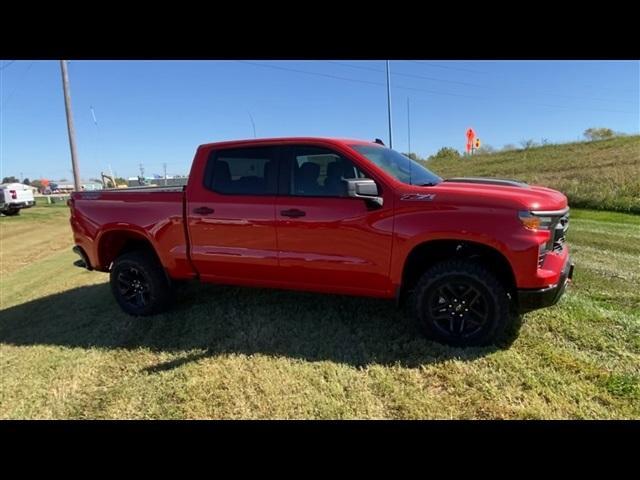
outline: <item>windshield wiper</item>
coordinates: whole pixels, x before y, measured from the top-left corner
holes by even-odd
[[[438,184],[434,182],[428,182],[426,183],[415,184],[413,185],[420,186],[435,186]]]

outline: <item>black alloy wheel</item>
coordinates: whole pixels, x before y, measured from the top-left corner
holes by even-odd
[[[414,315],[422,332],[429,338],[444,344],[461,347],[497,344],[502,341],[515,319],[512,308],[512,303],[506,288],[486,266],[468,259],[449,259],[434,265],[425,271],[413,291],[413,303]]]
[[[130,315],[139,316],[153,315],[167,309],[173,298],[173,294],[169,279],[156,256],[151,251],[139,250],[124,253],[116,258],[110,272],[110,280],[112,293],[122,310]]]

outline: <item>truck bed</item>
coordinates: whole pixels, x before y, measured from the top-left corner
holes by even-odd
[[[135,186],[137,187],[117,188],[107,188],[94,192],[127,192],[131,191],[136,192],[144,191],[163,192],[179,192],[184,190],[185,186]]]
[[[184,194],[183,187],[136,187],[124,189],[108,189],[97,191],[74,192],[69,203],[71,210],[71,222],[74,232],[75,243],[83,249],[94,269],[106,271],[112,259],[111,252],[120,248],[124,232],[127,241],[145,241],[151,244],[170,274],[175,278],[191,278],[194,274],[188,259],[186,231],[184,221]]]

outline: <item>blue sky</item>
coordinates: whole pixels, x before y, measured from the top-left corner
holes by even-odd
[[[378,137],[388,141],[384,61],[259,61],[72,61],[68,64],[82,178],[96,177],[110,165],[119,176],[137,175],[139,163],[143,163],[146,174],[162,174],[162,164],[166,161],[169,174],[188,173],[196,146],[201,143],[254,137],[249,112],[254,119],[257,137],[290,136],[333,136],[368,139]],[[445,145],[464,150],[466,128],[473,127],[483,142],[497,148],[526,139],[566,142],[581,139],[583,131],[590,127],[607,127],[627,133],[640,133],[640,61],[399,61],[390,61],[393,108],[394,149],[407,152],[407,98],[410,98],[412,151],[426,157]],[[0,61],[0,136],[1,176],[22,175],[29,178],[72,179],[59,61]],[[94,107],[97,126],[89,108]]]

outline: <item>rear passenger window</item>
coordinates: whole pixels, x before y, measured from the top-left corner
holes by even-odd
[[[344,179],[365,178],[364,174],[349,160],[341,155],[322,147],[292,147],[294,157],[290,163],[290,191],[292,195],[309,196],[330,196],[337,197],[346,196],[346,186]]]
[[[277,191],[277,166],[276,149],[272,147],[254,147],[213,151],[209,157],[205,172],[205,187],[218,193],[236,195],[275,195]]]

